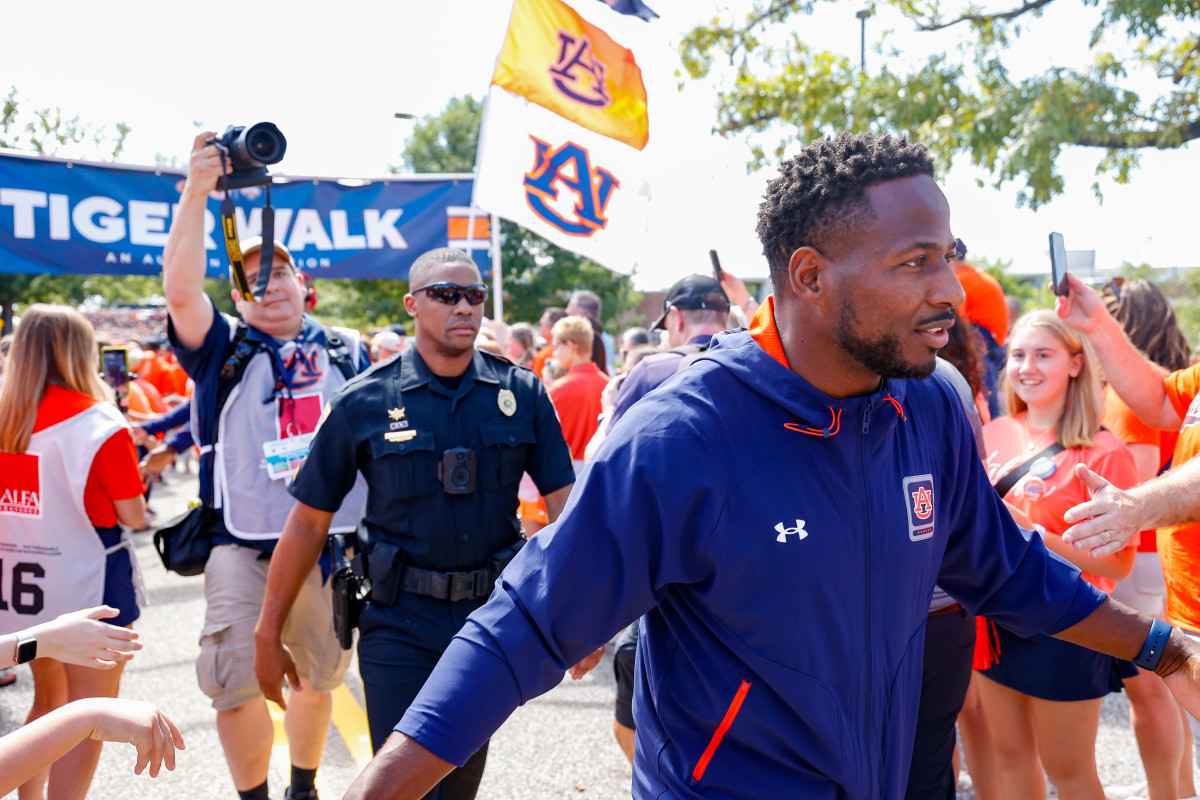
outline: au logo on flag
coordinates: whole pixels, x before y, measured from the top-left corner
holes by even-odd
[[[583,11],[583,7],[599,7],[590,0],[513,0],[513,11],[489,91],[480,140],[473,204],[611,269],[626,273],[635,268],[647,233],[651,192],[646,149],[650,136],[646,89],[634,53],[586,18],[597,19],[604,11]]]
[[[555,150],[547,143],[534,138],[536,153],[535,168],[525,175],[526,197],[530,207],[538,217],[562,232],[574,236],[590,236],[607,225],[605,211],[613,190],[621,184],[611,172],[591,164],[587,149],[573,142],[567,142]],[[573,218],[563,217],[551,207],[550,202],[558,201],[560,188],[570,191],[575,202],[558,204],[571,206]]]
[[[561,46],[558,59],[550,68],[554,85],[570,99],[599,108],[607,108],[613,103],[605,84],[606,69],[603,63],[595,57],[590,40],[586,35],[577,37],[559,29],[558,36]]]

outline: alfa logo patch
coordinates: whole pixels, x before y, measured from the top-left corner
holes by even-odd
[[[934,485],[932,475],[907,476],[903,481],[903,488],[908,516],[909,539],[913,541],[920,541],[931,537],[934,533],[935,505]]]
[[[23,453],[0,453],[0,515],[35,517],[41,517],[40,486],[40,456],[32,451]]]

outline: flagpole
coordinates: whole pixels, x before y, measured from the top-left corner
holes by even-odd
[[[502,261],[500,246],[500,220],[493,213],[490,217],[490,229],[492,264],[493,298],[493,319],[503,322],[503,294]]]

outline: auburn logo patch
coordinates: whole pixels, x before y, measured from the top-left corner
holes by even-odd
[[[913,541],[920,541],[931,537],[934,532],[935,508],[935,496],[932,475],[907,476],[903,481],[903,487],[908,515],[909,538]]]

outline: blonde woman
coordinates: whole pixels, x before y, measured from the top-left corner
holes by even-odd
[[[0,630],[19,630],[78,609],[107,604],[120,612],[106,623],[128,627],[140,614],[134,591],[132,552],[118,522],[139,529],[144,523],[145,507],[134,445],[124,418],[107,399],[110,394],[98,376],[98,350],[92,327],[80,313],[65,306],[33,305],[25,312],[13,339],[0,392],[0,547],[5,552],[3,581],[8,593],[0,610]],[[45,658],[31,662],[36,693],[28,723],[73,700],[117,696],[123,662],[104,672]],[[77,800],[85,796],[99,757],[101,742],[87,739],[56,763],[49,771],[49,800]],[[45,770],[21,785],[20,800],[41,799],[48,774]]]
[[[1011,332],[1004,391],[1011,416],[997,418],[983,427],[989,476],[1006,501],[1026,515],[1042,535],[1047,548],[1077,565],[1090,583],[1107,592],[1133,569],[1133,547],[1098,560],[1063,543],[1064,512],[1088,497],[1087,489],[1075,476],[1075,465],[1082,462],[1120,488],[1137,484],[1136,464],[1127,447],[1100,425],[1102,406],[1094,356],[1086,342],[1049,310],[1032,312],[1018,320]],[[1096,772],[1095,745],[1102,697],[1121,688],[1121,678],[1137,673],[1133,665],[1045,635],[1024,639],[996,625],[997,662],[979,673],[979,695],[999,760],[1002,797],[1027,800],[1046,797],[1043,770],[1062,798],[1105,798]]]

